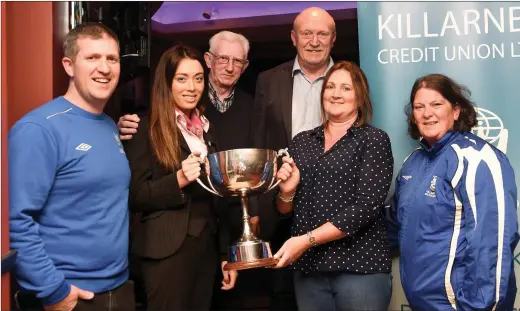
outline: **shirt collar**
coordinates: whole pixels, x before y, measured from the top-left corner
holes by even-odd
[[[304,73],[299,65],[298,56],[296,56],[296,57],[293,65],[292,72],[292,77],[294,77],[296,73],[301,72],[303,75]],[[333,61],[332,57],[329,56],[329,63],[327,68],[321,77],[324,77],[332,66],[334,65],[334,61]]]
[[[208,91],[211,95],[212,96],[216,99],[218,99],[219,98],[217,93],[213,85],[209,79],[208,80]],[[227,100],[233,97],[234,95],[235,88],[234,86],[232,90],[230,93],[224,100]]]
[[[315,137],[318,139],[324,140],[325,139],[324,134],[324,124],[320,125],[320,126],[313,129],[311,131],[310,135]],[[353,124],[346,132],[347,134],[349,131],[354,135],[356,135],[358,132],[359,131],[365,127],[367,126],[365,125],[357,127],[356,128]],[[357,122],[359,119],[359,118],[355,121]]]
[[[450,130],[438,141],[431,147],[429,147],[427,143],[422,137],[419,141],[420,146],[429,153],[433,155],[438,153],[439,152],[444,149],[444,145],[445,146],[458,136],[459,132],[457,131]]]
[[[178,123],[179,124],[185,129],[187,130],[187,123],[185,114],[180,111],[177,109],[175,109],[176,119]],[[204,132],[208,132],[209,128],[209,120],[203,115],[201,116],[197,108],[195,111],[200,118],[202,123]]]
[[[319,126],[311,130],[311,131],[310,135],[323,140],[324,138],[324,126],[323,124]]]

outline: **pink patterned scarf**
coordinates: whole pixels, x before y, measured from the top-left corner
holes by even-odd
[[[191,118],[187,118],[185,114],[185,119],[187,123],[187,129],[196,136],[200,138],[202,137],[203,133],[203,126],[202,121],[199,116],[195,110],[192,110],[191,114]]]

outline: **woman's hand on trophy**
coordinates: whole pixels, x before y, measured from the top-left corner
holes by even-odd
[[[178,182],[181,189],[197,179],[200,175],[201,169],[200,163],[200,158],[201,152],[196,151],[191,154],[181,163],[181,169],[177,173]]]
[[[308,239],[305,235],[300,235],[302,236],[293,237],[287,240],[279,250],[273,257],[278,259],[278,264],[273,268],[282,268],[287,266],[295,261],[301,257],[304,252],[308,250],[312,246]]]
[[[277,179],[281,180],[280,185],[279,183],[280,190],[282,194],[291,194],[295,191],[300,180],[300,174],[299,170],[294,162],[292,158],[285,156],[281,159],[283,163],[277,173]]]
[[[220,288],[223,290],[229,290],[233,288],[235,286],[236,280],[238,276],[238,272],[235,270],[226,271],[225,272],[224,267],[227,263],[227,261],[223,261],[221,264],[221,268],[223,276],[222,285],[224,285]]]

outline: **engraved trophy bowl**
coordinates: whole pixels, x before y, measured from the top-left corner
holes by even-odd
[[[286,148],[277,152],[269,149],[233,149],[214,153],[208,155],[205,161],[205,166],[207,174],[207,186],[198,177],[197,182],[206,190],[221,197],[236,196],[241,197],[243,228],[243,234],[234,244],[228,247],[228,263],[224,266],[224,270],[241,270],[260,267],[268,267],[276,265],[277,261],[272,255],[269,243],[261,240],[255,236],[249,225],[248,202],[249,197],[265,193],[276,187],[281,182],[275,180],[277,169],[277,158],[284,155],[289,156]]]

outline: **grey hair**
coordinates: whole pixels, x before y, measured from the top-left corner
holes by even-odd
[[[237,42],[241,44],[245,51],[245,58],[247,59],[248,54],[250,46],[249,47],[249,42],[246,37],[240,34],[229,31],[222,31],[218,33],[214,35],[213,35],[209,41],[210,48],[209,51],[213,53],[214,53],[215,50],[217,45],[219,41]]]

